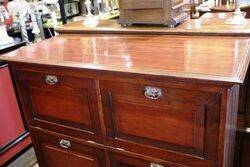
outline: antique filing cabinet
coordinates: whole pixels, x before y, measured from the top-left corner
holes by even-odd
[[[66,68],[40,65],[21,65],[15,64],[13,69],[18,82],[19,90],[30,126],[32,136],[39,163],[44,167],[49,166],[57,167],[61,166],[70,167],[73,163],[75,166],[96,167],[176,167],[191,166],[195,167],[206,166],[218,166],[219,127],[221,95],[215,87],[208,88],[191,83],[184,83],[160,82],[153,79],[123,77],[112,79],[102,73],[94,73],[80,69],[70,69]],[[104,79],[95,80],[100,77]],[[232,92],[237,89],[233,87]]]
[[[32,139],[39,163],[43,167],[51,166],[56,167],[86,166],[91,167],[233,167],[233,162],[236,126],[240,84],[245,76],[250,58],[246,51],[249,47],[248,38],[228,37],[222,38],[216,37],[162,36],[154,35],[150,36],[138,35],[98,35],[63,35],[19,50],[3,57],[10,64],[22,106],[29,124]],[[237,46],[240,40],[239,55],[235,61],[235,50],[233,46]],[[206,44],[216,40],[222,45],[215,45],[210,46]],[[49,49],[40,52],[40,47]],[[237,71],[237,78],[235,75],[232,71]],[[190,67],[195,71],[187,71]],[[235,70],[239,65],[239,71]]]
[[[119,3],[120,17],[118,21],[122,26],[127,26],[133,24],[159,24],[168,26],[173,27],[180,23],[188,17],[188,14],[184,12],[184,8],[185,4],[182,0],[120,0]]]

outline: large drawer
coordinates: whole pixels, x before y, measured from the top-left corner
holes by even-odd
[[[31,128],[32,136],[34,140],[34,145],[38,160],[39,166],[46,167],[106,167],[105,157],[105,153],[104,149],[96,147],[91,147],[87,145],[78,142],[67,136],[51,132],[47,132],[40,129]]]
[[[158,162],[142,159],[141,158],[129,155],[125,155],[117,153],[111,152],[110,151],[110,155],[109,153],[111,167],[188,167],[186,166],[174,163],[168,162]]]
[[[220,95],[221,94],[180,88],[173,88],[163,84],[158,85],[158,83],[150,84],[142,84],[121,82],[105,81],[101,81],[100,85],[103,102],[103,105],[109,145],[131,151],[145,154],[151,156],[161,156],[168,159],[167,152],[179,155],[184,155],[201,159],[212,160],[203,163],[212,163],[217,161],[218,140],[219,127]]]
[[[60,74],[53,71],[41,71],[35,70],[33,71],[17,70],[17,76],[19,77],[21,94],[25,108],[25,113],[27,114],[28,120],[31,125],[73,136],[89,140],[93,140],[101,142],[100,128],[100,124],[98,110],[98,104],[94,79]]]

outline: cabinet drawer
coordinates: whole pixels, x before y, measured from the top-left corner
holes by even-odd
[[[216,93],[212,93],[193,90],[172,88],[161,84],[161,86],[156,83],[152,85],[136,84],[120,82],[102,81],[100,82],[106,126],[108,133],[108,140],[109,144],[115,147],[119,147],[130,151],[143,152],[147,154],[143,146],[150,148],[149,157],[154,151],[174,151],[178,153],[183,153],[187,155],[203,158],[216,161],[217,157],[218,135],[219,121],[220,95]],[[138,149],[140,144],[141,145],[142,150]]]
[[[142,159],[139,156],[138,158],[138,154],[135,156],[130,155],[126,154],[123,154],[111,152],[109,155],[110,161],[111,166],[114,167],[187,167],[187,166],[174,163],[170,162],[166,162],[162,161],[160,162],[156,162],[155,160],[145,159],[146,158]]]
[[[132,158],[130,157],[117,154],[113,153],[110,153],[110,163],[112,167],[150,167],[150,163],[146,161],[141,160],[136,158]]]
[[[160,162],[160,163],[148,160],[144,160],[139,158],[126,155],[124,155],[116,153],[111,152],[109,156],[110,156],[110,163],[112,167],[186,167],[184,166],[179,164],[167,162]]]
[[[94,80],[85,78],[75,77],[54,73],[50,71],[38,71],[34,72],[30,71],[22,71],[18,70],[17,72],[20,82],[21,94],[23,98],[26,113],[27,113],[30,124],[36,126],[42,127],[42,128],[82,138],[94,140],[100,140],[100,125],[99,120],[97,98],[95,84]]]
[[[79,143],[74,141],[70,138],[60,135],[56,135],[48,134],[44,132],[38,131],[32,128],[31,129],[31,133],[35,142],[34,141],[34,146],[36,151],[39,164],[39,166],[46,167],[105,167],[105,152],[101,149],[83,145]]]

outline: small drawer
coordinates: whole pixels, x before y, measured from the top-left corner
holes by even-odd
[[[161,156],[166,152],[178,152],[178,155],[189,155],[216,161],[217,159],[219,120],[220,102],[220,94],[180,88],[174,88],[170,87],[166,84],[160,84],[156,83],[150,84],[143,84],[107,81],[101,81],[100,84],[106,125],[108,133],[108,139],[109,145],[131,151],[142,152],[147,153],[145,146],[148,150],[149,156],[157,156],[155,152],[162,152]],[[141,145],[141,150],[139,149]]]
[[[94,80],[86,78],[60,74],[52,71],[27,71],[17,70],[17,76],[19,77],[21,94],[25,108],[25,112],[31,125],[54,131],[89,140],[95,140],[101,143],[100,128],[100,124],[99,120],[97,98],[95,84]]]
[[[91,147],[74,141],[70,138],[63,135],[53,133],[53,134],[39,130],[39,131],[31,127],[31,134],[34,140],[34,145],[36,152],[38,160],[39,166],[46,167],[105,167],[105,152],[100,148]]]

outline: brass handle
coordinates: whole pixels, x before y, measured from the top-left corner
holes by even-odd
[[[154,163],[150,163],[150,167],[165,167],[162,165]]]
[[[59,145],[60,143],[60,146],[67,149],[68,148],[71,146],[71,142],[67,140],[61,139]]]
[[[58,83],[58,78],[56,76],[52,75],[47,75],[45,79],[45,82],[50,85],[54,85]]]
[[[152,99],[157,99],[161,97],[162,97],[163,94],[161,89],[156,87],[147,86],[146,85],[144,94],[147,98]]]

